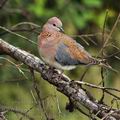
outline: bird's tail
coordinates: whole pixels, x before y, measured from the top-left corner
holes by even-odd
[[[118,71],[110,66],[106,60],[107,59],[100,59],[92,58],[91,61],[92,62],[88,65],[100,65],[98,66],[103,67],[115,72],[116,73],[118,73]]]
[[[96,59],[99,66],[103,67],[115,72],[116,73],[117,73],[119,72],[115,69],[111,67],[113,66],[110,66],[106,60],[107,59]]]

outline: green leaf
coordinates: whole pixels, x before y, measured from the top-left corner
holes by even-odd
[[[88,6],[91,7],[100,7],[102,5],[102,1],[100,0],[83,0],[83,3]]]
[[[36,0],[34,4],[30,4],[28,7],[28,10],[35,14],[37,16],[39,16],[44,15],[45,11],[45,6],[44,8],[45,2],[47,0]]]

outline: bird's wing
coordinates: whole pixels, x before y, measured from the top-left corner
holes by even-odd
[[[57,49],[57,51],[55,57],[56,61],[63,65],[73,65],[82,64],[86,64],[86,65],[90,63],[90,58],[92,58],[90,54],[86,51],[85,50],[82,46],[72,39],[67,39],[69,40],[65,40],[60,43]]]
[[[65,44],[61,43],[58,47],[56,52],[55,59],[59,64],[67,66],[70,65],[75,65],[80,64],[79,61],[71,57],[71,56],[68,50],[70,50],[68,48]]]

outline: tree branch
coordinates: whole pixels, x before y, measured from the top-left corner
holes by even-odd
[[[120,115],[117,109],[112,109],[111,107],[104,104],[99,103],[96,99],[93,99],[88,91],[87,91],[83,89],[76,83],[70,80],[67,76],[63,75],[62,75],[60,79],[59,74],[60,73],[56,70],[49,70],[39,58],[25,51],[13,46],[1,39],[0,40],[0,53],[2,54],[6,54],[19,61],[20,61],[33,69],[41,73],[41,77],[45,80],[46,80],[51,84],[57,87],[58,92],[59,91],[68,97],[76,109],[80,110],[80,106],[82,105],[86,108],[96,116],[102,119],[102,118],[105,120],[116,120],[120,119]]]

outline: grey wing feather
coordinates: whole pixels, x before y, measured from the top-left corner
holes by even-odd
[[[56,60],[59,64],[64,65],[76,65],[80,64],[80,61],[73,59],[67,51],[66,52],[67,46],[62,43],[58,46],[58,47],[55,57]],[[81,62],[81,64],[82,64],[82,63]]]

